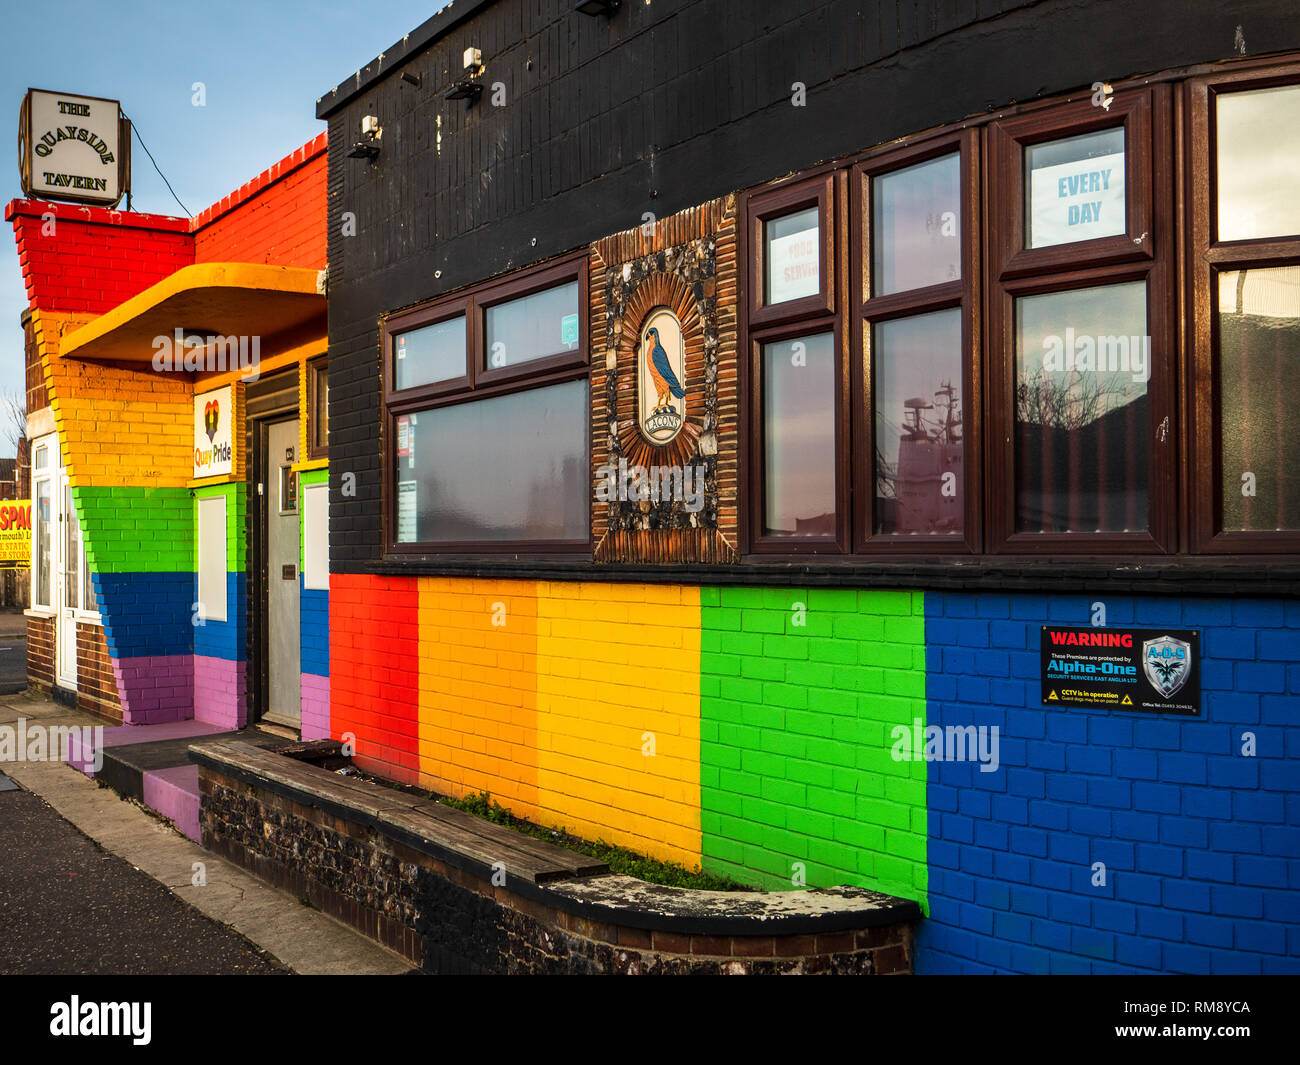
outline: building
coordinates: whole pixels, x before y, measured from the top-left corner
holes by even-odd
[[[459,796],[486,791],[518,815],[770,888],[856,883],[921,903],[915,966],[922,972],[1294,972],[1300,965],[1300,623],[1295,415],[1286,401],[1300,359],[1300,229],[1289,165],[1300,153],[1300,28],[1281,0],[1251,0],[1228,13],[1212,3],[753,3],[458,0],[317,101],[328,124],[330,471],[329,734],[354,738],[359,764],[388,778]],[[1095,667],[1116,683],[1069,681]]]
[[[13,223],[30,306],[25,319],[33,523],[27,674],[31,686],[124,726],[195,721],[195,730],[213,732],[263,720],[312,737],[324,731],[328,597],[323,484],[326,476],[324,233],[326,142],[323,134],[192,219],[31,200],[13,200],[4,217]]]

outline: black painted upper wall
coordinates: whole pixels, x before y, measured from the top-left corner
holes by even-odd
[[[950,0],[626,0],[612,20],[576,14],[571,0],[459,0],[318,102],[318,114],[329,119],[329,324],[331,376],[332,558],[337,571],[364,569],[380,556],[378,315],[547,258],[641,223],[646,211],[658,217],[847,153],[1024,100],[1125,77],[1235,56],[1238,26],[1248,55],[1300,49],[1300,19],[1289,0]],[[474,105],[442,99],[470,45],[483,51],[485,95]],[[346,158],[366,113],[380,117],[383,147],[377,162]],[[356,473],[356,497],[338,497],[338,477]],[[806,107],[790,105],[793,82],[807,85]],[[343,212],[356,214],[356,236],[342,236]],[[505,87],[506,106],[491,106],[492,85]],[[422,77],[418,88],[400,79],[402,71]]]

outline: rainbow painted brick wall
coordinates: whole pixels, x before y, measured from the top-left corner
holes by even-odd
[[[1092,604],[1080,597],[368,576],[333,575],[331,735],[354,734],[360,763],[387,776],[455,795],[487,791],[521,816],[763,886],[855,884],[918,900],[927,914],[918,936],[918,969],[931,972],[1300,971],[1300,782],[1292,761],[1300,751],[1300,607],[1281,602],[1106,598],[1110,624],[1201,629],[1203,650],[1203,713],[1196,719],[1041,707],[1038,689],[1038,629],[1044,623],[1088,624]],[[895,759],[898,736],[967,725],[998,727],[998,769],[983,773],[975,762]],[[1105,887],[1092,886],[1098,860],[1109,868]],[[1242,755],[1244,732],[1255,733],[1256,756]]]
[[[31,310],[32,342],[81,526],[123,720],[130,725],[196,717],[232,728],[246,723],[246,504],[242,464],[226,484],[192,483],[193,397],[197,384],[185,374],[155,373],[147,360],[131,367],[60,358],[66,336],[194,262],[233,261],[321,269],[325,264],[326,135],[322,134],[191,220],[32,201],[13,201],[5,217],[13,222]],[[195,498],[216,492],[227,495],[227,563],[228,621],[193,625],[196,596]]]
[[[247,725],[247,558],[246,535],[247,488],[241,482],[194,489],[195,507],[199,498],[224,495],[226,519],[226,620],[203,618],[203,624],[193,626],[194,668],[194,715],[196,719],[234,729]],[[194,593],[197,600],[197,578]]]
[[[330,721],[329,651],[329,591],[321,589],[307,589],[305,585],[307,531],[305,527],[305,508],[300,508],[300,543],[301,547],[299,571],[300,597],[301,685],[301,735],[304,740],[328,738]],[[304,498],[304,490],[312,485],[328,483],[328,469],[320,468],[303,471],[300,476],[300,498]]]

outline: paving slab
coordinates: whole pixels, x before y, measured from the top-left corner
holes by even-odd
[[[210,918],[233,928],[293,971],[306,974],[397,974],[411,971],[410,963],[366,937],[207,851],[150,814],[72,768],[57,762],[4,763],[2,770],[24,789],[46,801],[57,813],[104,848],[170,889],[172,894]],[[45,724],[102,724],[89,715],[37,698],[23,696],[0,698],[0,724],[12,723],[22,717]],[[0,795],[0,802],[9,802],[22,793]],[[8,860],[0,851],[0,866]],[[279,738],[266,737],[268,745]]]

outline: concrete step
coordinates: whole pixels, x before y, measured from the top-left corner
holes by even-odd
[[[67,761],[87,775],[110,787],[124,797],[134,799],[159,815],[173,822],[178,831],[196,842],[200,842],[198,767],[189,760],[188,747],[199,739],[210,740],[240,739],[260,747],[279,747],[290,741],[257,730],[227,731],[194,720],[154,725],[113,727],[103,729],[101,750],[95,750],[93,738],[83,751],[78,742],[72,745]]]
[[[179,832],[195,842],[200,842],[200,821],[199,770],[197,765],[192,764],[165,769],[146,771],[142,780],[144,804],[159,815],[172,821]]]

